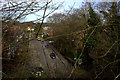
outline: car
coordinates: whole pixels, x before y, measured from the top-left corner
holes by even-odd
[[[42,43],[44,43],[43,39],[41,42]]]
[[[50,57],[53,59],[55,59],[56,58],[55,53],[50,53]]]
[[[49,44],[54,43],[54,41],[48,41]]]
[[[48,47],[50,45],[46,44],[45,47]]]
[[[37,66],[37,67],[31,69],[30,73],[33,75],[35,75],[37,77],[41,76],[42,72],[44,71],[42,67]]]
[[[40,41],[42,39],[39,37],[37,37],[37,40]]]

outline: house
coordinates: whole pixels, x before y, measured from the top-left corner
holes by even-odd
[[[44,35],[52,36],[53,35],[53,31],[51,27],[47,26],[45,26],[44,25],[43,30],[42,32],[44,33]]]
[[[31,26],[27,27],[27,30],[30,31],[34,31],[35,29],[35,27],[34,26]]]
[[[3,28],[4,34],[7,36],[4,36],[3,45],[3,47],[5,47],[9,45],[9,47],[4,50],[3,53],[4,57],[10,58],[8,59],[14,58],[15,54],[15,52],[18,48],[18,46],[16,45],[15,47],[15,44],[18,44],[18,43],[23,41],[24,30],[23,32],[24,29],[23,28],[19,26],[14,26],[14,25],[11,27],[5,27]],[[9,44],[12,43],[14,44]]]

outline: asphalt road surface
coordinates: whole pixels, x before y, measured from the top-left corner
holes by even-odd
[[[45,46],[47,42],[41,43],[41,41],[36,40],[38,39],[30,41],[30,45],[31,57],[31,61],[32,67],[40,66],[41,67],[45,70],[44,71],[43,73],[47,73],[43,75],[47,75],[49,79],[50,78],[67,78],[69,75],[72,69],[72,65],[69,63],[68,62],[52,45],[50,45],[46,47]],[[54,52],[56,56],[56,59],[52,59],[50,56],[50,52],[51,53]]]

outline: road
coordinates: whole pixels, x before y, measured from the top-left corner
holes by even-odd
[[[52,45],[50,45],[47,47],[45,47],[45,46],[47,42],[41,43],[41,41],[37,41],[36,39],[31,41],[30,42],[31,59],[32,59],[31,61],[32,67],[39,66],[43,68],[44,70],[44,72],[48,78],[67,78],[70,73],[72,69],[72,65],[56,50]],[[50,52],[51,53],[54,52],[56,56],[56,59],[52,59],[50,56]]]

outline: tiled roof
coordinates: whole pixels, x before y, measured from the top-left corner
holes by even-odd
[[[22,30],[24,29],[19,26],[15,26],[8,28],[11,30],[21,30],[24,31]]]

